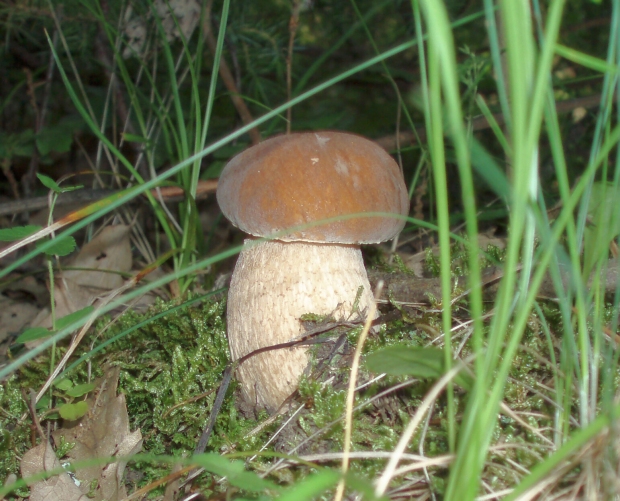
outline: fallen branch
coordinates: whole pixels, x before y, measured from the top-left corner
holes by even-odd
[[[429,304],[432,297],[441,299],[441,278],[423,278],[403,273],[387,273],[369,269],[368,274],[370,283],[373,288],[382,279],[385,283],[387,297],[397,302],[408,303]],[[602,267],[600,280],[607,294],[613,294],[617,290],[620,269],[620,265],[617,259],[609,259],[606,265]],[[493,298],[497,292],[503,272],[500,266],[484,269],[481,280],[485,296]],[[557,300],[556,288],[551,277],[548,273],[544,278],[538,292],[538,296]],[[565,289],[569,289],[571,285],[570,270],[561,267],[562,282]],[[465,291],[469,285],[468,277],[458,277],[452,284],[453,288],[458,287]],[[595,277],[592,275],[586,285],[589,289],[592,285]]]

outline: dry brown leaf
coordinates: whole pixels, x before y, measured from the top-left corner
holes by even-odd
[[[17,299],[23,296],[29,296],[33,298],[39,303],[44,303],[49,296],[47,288],[44,284],[31,275],[23,275],[19,273],[12,273],[4,278],[5,283],[2,288],[2,293],[7,296],[13,299]]]
[[[18,301],[0,294],[0,344],[12,335],[19,334],[37,313],[40,309],[28,302],[24,301]]]
[[[425,263],[426,255],[424,251],[413,254],[399,252],[397,253],[406,267],[413,272],[416,277],[421,278],[425,276]]]
[[[506,237],[499,237],[495,236],[494,232],[490,232],[482,233],[478,235],[478,242],[480,249],[487,250],[488,246],[491,245],[497,247],[498,249],[502,249],[506,248]]]
[[[89,411],[83,418],[74,422],[66,422],[64,426],[51,434],[58,445],[61,439],[76,444],[66,455],[73,463],[105,457],[122,457],[134,454],[141,450],[142,438],[140,430],[130,432],[125,396],[116,394],[120,369],[117,367],[107,370],[104,377],[96,382],[96,389],[88,399]],[[82,493],[88,493],[92,482],[97,481],[97,487],[90,495],[92,500],[116,501],[127,496],[122,477],[126,464],[124,460],[101,466],[96,465],[78,469],[75,476],[81,481]]]
[[[56,318],[61,318],[85,307],[93,303],[98,294],[94,294],[86,288],[80,286],[69,280],[58,278],[54,287],[55,312]],[[30,327],[39,327],[52,328],[52,323],[51,311],[49,307],[44,307],[38,314],[32,322]],[[26,345],[29,349],[37,345],[39,340],[32,343],[28,342]]]
[[[56,275],[54,289],[54,295],[56,303],[55,314],[57,318],[61,318],[94,303],[99,296],[122,286],[124,282],[123,277],[116,272],[126,273],[131,269],[132,261],[130,242],[130,227],[126,225],[107,226],[90,242],[83,247],[75,258],[70,261],[66,266],[79,269],[64,270]],[[52,325],[52,321],[50,309],[45,307],[32,322],[31,327],[41,326],[49,329]]]
[[[22,475],[30,487],[30,494],[29,501],[86,501],[89,499],[78,487],[67,473],[62,473],[44,480],[37,481],[32,483],[28,482],[28,478],[35,474],[59,469],[61,465],[50,443],[46,441],[24,453],[21,463],[21,471]]]
[[[130,242],[130,227],[126,225],[115,225],[106,227],[92,240],[83,247],[75,258],[69,263],[69,267],[84,268],[89,270],[65,270],[62,274],[63,278],[70,280],[79,285],[96,289],[109,290],[115,289],[121,286],[125,280],[115,272],[127,272],[131,269],[132,261]],[[108,270],[114,273],[98,271],[95,270]]]
[[[153,3],[166,38],[170,42],[181,35],[188,40],[199,22],[201,9],[199,0],[155,0]],[[124,33],[128,44],[123,53],[123,57],[141,56],[147,38],[147,22],[153,20],[150,12],[146,17],[140,16],[134,17],[128,21],[124,29]],[[128,9],[127,13],[130,18],[132,10]]]

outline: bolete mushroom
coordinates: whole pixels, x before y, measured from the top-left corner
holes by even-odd
[[[218,182],[217,199],[223,213],[235,226],[255,237],[274,237],[278,239],[264,241],[246,240],[232,276],[228,299],[228,336],[232,357],[236,360],[256,349],[294,340],[304,332],[300,317],[308,313],[331,315],[338,320],[354,317],[353,306],[360,287],[364,289],[358,302],[358,311],[363,312],[373,300],[359,245],[379,242],[393,238],[404,226],[403,218],[347,215],[378,212],[406,215],[409,207],[407,191],[399,166],[385,151],[373,142],[356,135],[338,132],[312,132],[273,137],[236,155],[225,167]],[[273,413],[294,390],[309,361],[306,347],[268,351],[250,358],[239,367],[237,374],[245,398],[249,403]]]

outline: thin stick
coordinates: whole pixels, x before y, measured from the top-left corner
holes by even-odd
[[[342,465],[341,469],[343,476],[339,482],[334,501],[341,501],[344,493],[345,484],[345,480],[344,476],[347,472],[349,467],[350,451],[350,445],[352,433],[353,407],[354,407],[355,391],[362,349],[374,319],[377,306],[377,302],[381,295],[383,287],[383,281],[379,281],[376,286],[374,300],[370,306],[364,327],[358,340],[351,368],[351,372],[347,396],[345,428],[344,446],[342,460]]]

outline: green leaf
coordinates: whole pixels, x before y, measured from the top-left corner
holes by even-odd
[[[301,481],[295,483],[292,488],[276,499],[279,501],[298,501],[313,500],[333,487],[340,480],[341,476],[338,472],[331,470],[324,470],[316,474],[310,476]]]
[[[36,140],[37,149],[43,157],[53,151],[60,153],[63,153],[69,151],[73,138],[73,134],[65,131],[59,130],[53,127],[46,127],[37,135]]]
[[[53,383],[53,386],[62,391],[66,391],[73,387],[73,382],[67,378],[63,378],[63,379],[58,380]]]
[[[574,49],[560,44],[556,44],[555,49],[556,54],[568,60],[585,67],[604,74],[607,73],[618,73],[618,66],[608,64],[605,60],[597,58]]]
[[[59,185],[51,178],[50,177],[40,173],[37,173],[36,175],[43,185],[49,189],[57,193],[61,193],[62,191]]]
[[[44,394],[39,400],[36,405],[36,409],[39,410],[46,409],[48,408],[50,403],[50,399],[49,394]]]
[[[199,177],[203,180],[214,179],[219,177],[223,169],[226,164],[224,161],[216,160],[209,165],[202,173]]]
[[[221,147],[216,150],[213,154],[213,158],[220,160],[225,160],[227,161],[248,147],[248,143],[247,143],[241,141],[234,144],[228,144]]]
[[[80,418],[85,415],[88,411],[88,404],[84,401],[73,403],[68,403],[61,405],[58,409],[59,414],[62,418],[67,420],[74,421]]]
[[[46,255],[50,255],[65,256],[71,253],[76,247],[76,240],[70,236],[57,239],[53,239],[54,244],[51,247],[44,251]],[[40,247],[44,242],[48,242],[50,239],[44,239],[44,240],[37,242],[37,247]]]
[[[21,226],[10,228],[0,229],[0,241],[13,241],[22,239],[31,235],[43,228],[41,226],[31,225],[27,225],[25,226]]]
[[[11,159],[18,156],[23,156],[28,157],[32,156],[34,149],[34,131],[31,129],[26,129],[21,132],[9,134],[0,132],[0,158]]]
[[[34,327],[25,330],[16,340],[15,343],[24,343],[26,342],[44,338],[51,336],[55,332],[43,327]],[[93,312],[94,308],[93,306],[88,306],[61,318],[56,321],[56,326],[57,330],[62,329],[75,322],[87,316]]]
[[[65,186],[61,187],[62,194],[63,193],[64,193],[77,190],[84,188],[84,185],[72,185],[70,186]]]
[[[366,356],[366,367],[373,372],[398,376],[403,375],[408,375],[422,379],[438,379],[445,374],[444,352],[437,348],[422,348],[405,345],[393,345]],[[460,373],[455,377],[455,382],[460,386],[466,389],[471,389],[473,382],[470,376]]]
[[[65,395],[72,397],[79,397],[84,395],[92,391],[95,387],[94,383],[89,383],[85,384],[81,384],[67,390]]]
[[[43,327],[33,327],[27,329],[21,334],[16,338],[15,343],[24,343],[40,339],[46,338],[54,334],[49,330]]]
[[[273,489],[277,486],[271,482],[260,477],[256,473],[249,471],[240,471],[237,475],[228,477],[229,482],[230,484],[246,491],[255,492],[259,492],[268,489]]]
[[[476,174],[480,176],[497,195],[507,200],[510,195],[510,184],[505,174],[494,159],[482,145],[473,137],[470,144],[471,162]]]
[[[36,135],[36,144],[39,152],[43,157],[51,152],[65,153],[69,151],[73,140],[74,132],[78,130],[83,126],[84,122],[80,117],[72,116],[64,118],[57,123],[45,127]]]
[[[94,307],[91,305],[69,314],[56,320],[56,329],[60,330],[81,319],[88,316],[94,311]]]
[[[141,136],[125,132],[122,135],[123,139],[128,142],[131,142],[144,144],[148,143],[149,139],[142,136]]]
[[[613,184],[605,182],[595,182],[592,186],[592,192],[589,200],[588,211],[589,224],[586,226],[583,244],[584,248],[583,255],[584,271],[589,274],[598,260],[607,256],[609,246],[612,240],[615,240],[620,233],[620,216],[617,209],[620,198],[620,191]]]
[[[200,454],[191,459],[206,470],[219,476],[226,477],[231,485],[235,486],[247,491],[258,492],[267,489],[274,489],[275,485],[271,482],[261,478],[254,473],[246,470],[243,461],[230,461],[220,455],[214,454]]]
[[[48,188],[56,193],[64,193],[77,190],[83,188],[83,185],[70,186],[66,186],[62,187],[49,177],[43,174],[37,173],[39,180]]]
[[[442,350],[435,348],[420,348],[403,345],[387,347],[369,355],[366,358],[366,366],[373,372],[399,376],[402,375],[409,375],[425,379],[436,379],[442,376],[443,360],[443,354]]]

